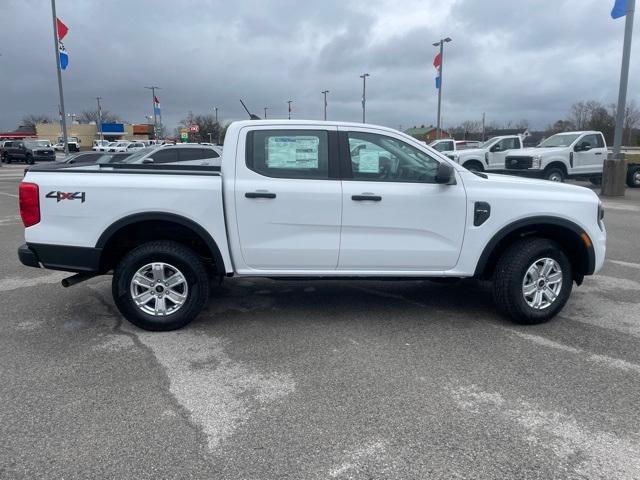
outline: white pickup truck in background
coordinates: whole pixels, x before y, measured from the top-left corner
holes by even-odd
[[[604,137],[601,132],[595,131],[572,132],[558,133],[548,138],[535,147],[508,153],[505,159],[505,168],[509,174],[516,174],[541,178],[562,183],[566,178],[585,178],[591,180],[595,184],[600,184],[603,170],[603,164],[608,152]]]
[[[467,150],[473,148],[479,148],[484,142],[468,140],[456,140],[452,138],[443,139],[435,140],[429,144],[430,147],[439,152],[447,155],[456,151],[461,150]]]
[[[521,136],[517,135],[510,135],[506,136],[499,136],[491,138],[478,148],[468,149],[452,152],[443,152],[450,158],[469,170],[477,172],[489,171],[498,172],[505,170],[505,158],[508,150],[517,150],[523,148],[523,142]]]
[[[20,259],[24,265],[79,273],[62,281],[66,287],[96,275],[113,272],[112,289],[115,304],[124,316],[139,327],[151,330],[169,330],[184,326],[195,317],[209,300],[209,279],[229,277],[376,279],[477,278],[493,280],[494,299],[499,309],[518,323],[531,324],[547,321],[563,308],[575,284],[598,271],[604,263],[606,238],[602,206],[596,194],[586,188],[536,180],[471,172],[413,138],[392,129],[370,125],[331,122],[269,120],[234,122],[228,128],[220,166],[130,163],[50,168],[39,166],[30,168],[19,188],[20,213],[25,225],[25,244],[18,249]]]

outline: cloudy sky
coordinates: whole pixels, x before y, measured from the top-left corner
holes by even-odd
[[[70,67],[63,74],[67,112],[76,113],[95,107],[95,96],[102,96],[103,107],[133,122],[143,122],[152,111],[150,92],[142,87],[159,84],[164,123],[171,128],[188,113],[210,113],[216,105],[225,121],[245,117],[239,97],[261,116],[266,105],[269,117],[286,117],[286,101],[292,98],[294,118],[322,118],[322,90],[329,89],[329,118],[355,122],[361,119],[361,73],[371,73],[367,83],[367,121],[396,128],[435,123],[437,98],[432,61],[437,49],[431,44],[444,36],[454,39],[445,49],[443,120],[445,127],[486,114],[488,121],[503,123],[527,118],[533,127],[542,127],[564,116],[574,101],[596,99],[608,104],[617,99],[624,19],[612,20],[609,15],[614,0],[233,0],[57,0],[58,16],[71,28],[64,42],[70,54]],[[58,99],[53,48],[50,0],[0,0],[0,130],[12,130],[25,114],[38,113],[56,116]],[[640,37],[632,49],[629,97],[640,101]]]

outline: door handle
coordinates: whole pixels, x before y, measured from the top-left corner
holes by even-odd
[[[595,152],[595,155],[602,155],[602,152]]]
[[[263,192],[247,192],[244,197],[252,199],[259,198],[272,199],[276,198],[276,194],[275,193]]]
[[[354,195],[351,197],[353,201],[381,201],[383,197],[376,195]]]

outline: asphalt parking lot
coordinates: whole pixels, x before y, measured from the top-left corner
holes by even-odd
[[[65,290],[58,282],[67,274],[21,266],[15,251],[23,241],[23,228],[17,212],[17,187],[24,165],[0,167],[0,308],[3,330],[0,340],[0,479],[64,478],[369,479],[481,478],[511,479],[640,479],[640,190],[628,190],[625,199],[605,200],[609,255],[603,271],[576,289],[562,314],[550,323],[533,327],[515,326],[495,312],[487,285],[472,281],[447,286],[426,282],[278,282],[267,280],[230,280],[213,290],[207,310],[184,330],[167,333],[148,333],[131,326],[118,315],[111,299],[109,277],[100,277]]]

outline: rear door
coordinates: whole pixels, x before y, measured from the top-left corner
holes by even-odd
[[[236,160],[235,199],[238,233],[243,262],[248,269],[273,271],[294,270],[306,271],[317,270],[335,270],[338,259],[342,206],[341,183],[337,177],[337,140],[336,127],[304,127],[288,126],[284,128],[267,126],[246,129],[245,148],[240,144],[238,151],[246,154]]]
[[[435,184],[435,177],[440,160],[434,158],[424,151],[407,143],[400,137],[388,132],[373,133],[369,130],[340,127],[340,156],[348,158],[340,163],[343,170],[343,209],[340,254],[338,269],[344,271],[376,270],[383,272],[420,271],[442,271],[452,269],[457,263],[463,241],[466,218],[466,194],[460,181],[452,185]]]

